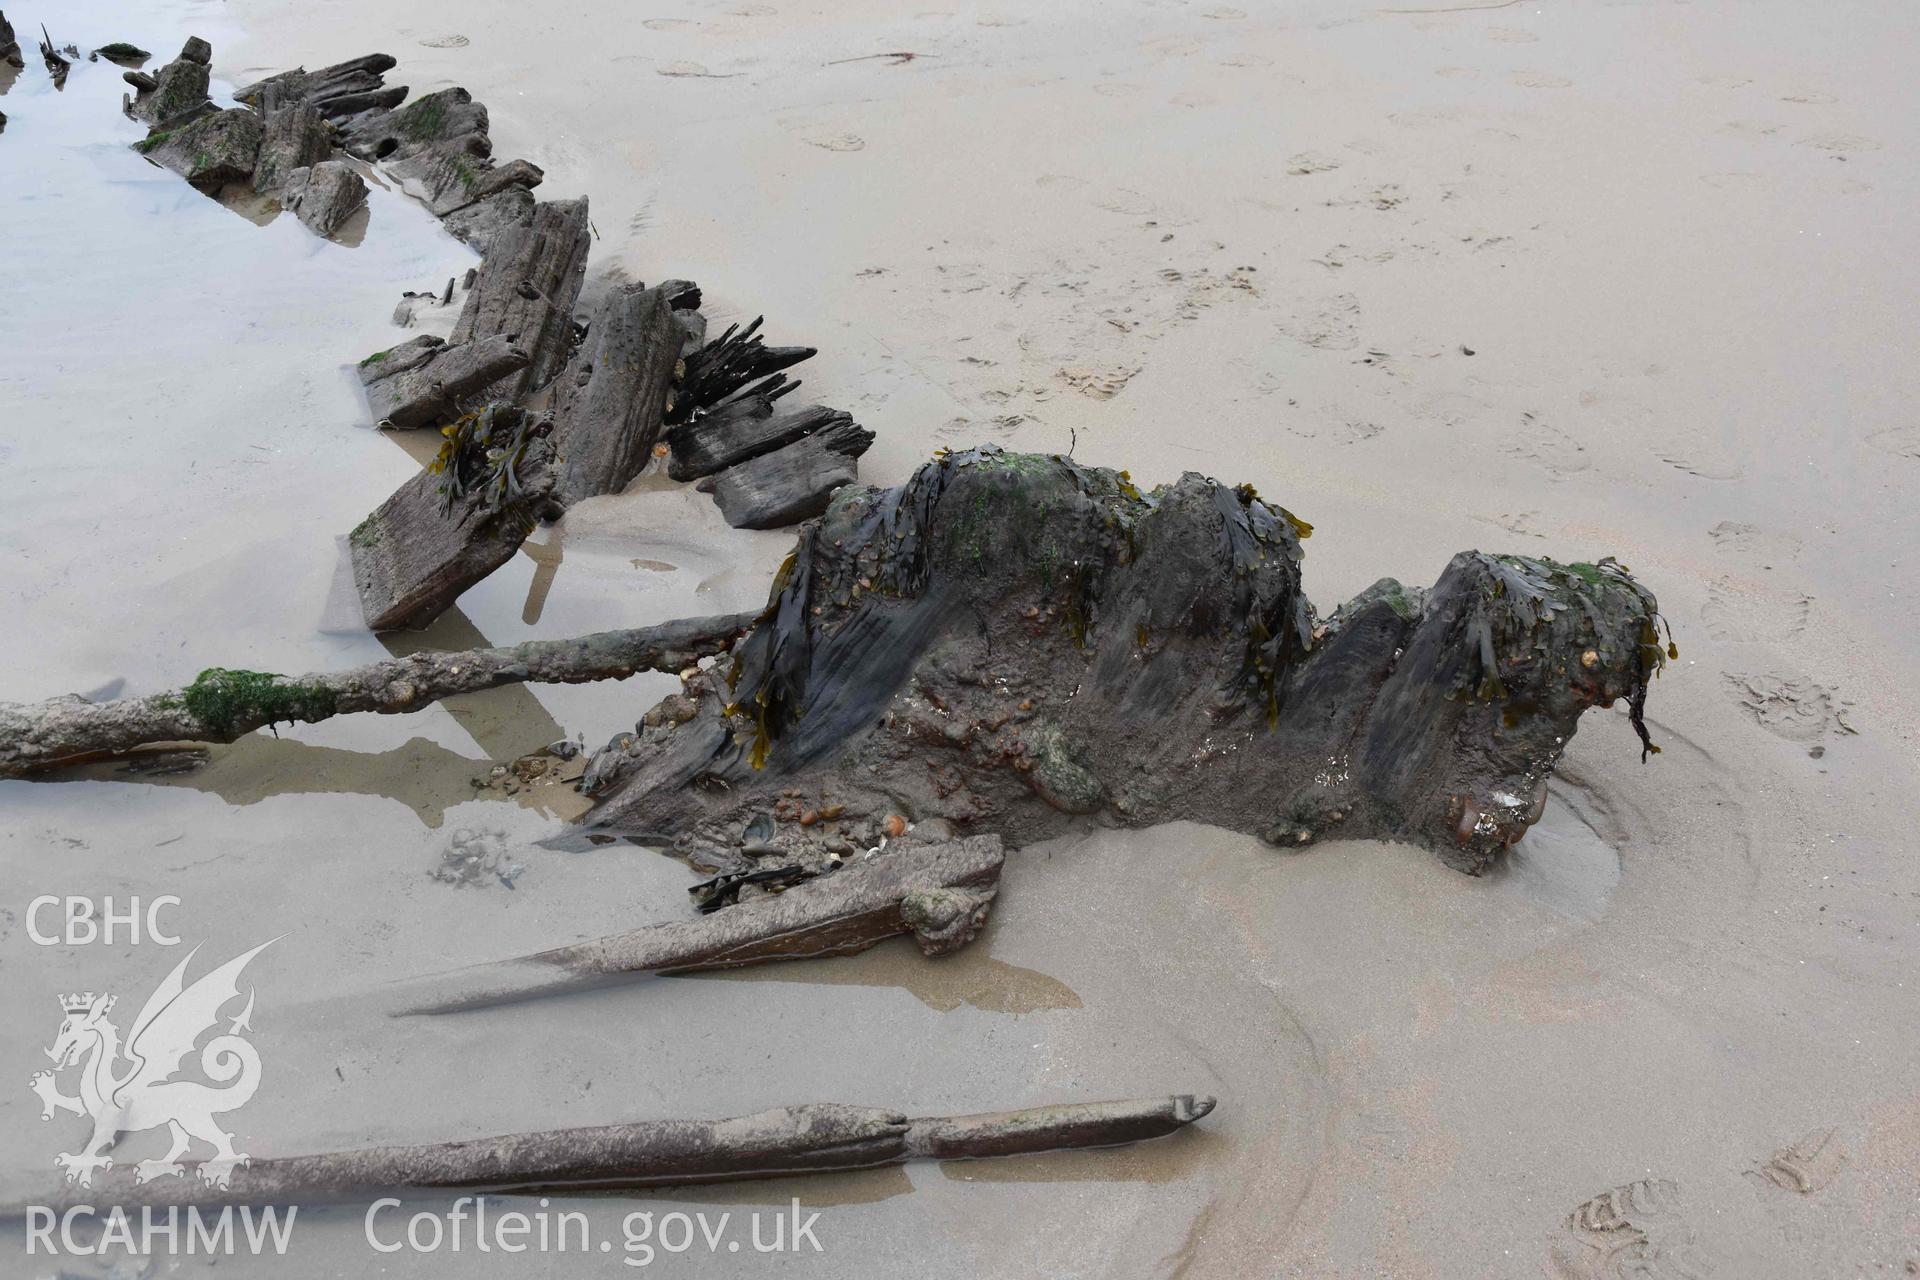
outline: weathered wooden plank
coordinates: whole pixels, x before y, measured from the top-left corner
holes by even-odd
[[[163,66],[149,77],[139,72],[129,72],[123,77],[136,88],[136,95],[127,109],[129,114],[142,122],[155,126],[183,117],[209,104],[208,92],[210,73],[207,59],[186,56],[199,51],[190,40],[181,57]]]
[[[690,973],[817,956],[854,954],[898,934],[915,933],[928,955],[946,954],[969,942],[983,925],[998,888],[1004,855],[998,835],[898,847],[776,893],[753,898],[697,918],[668,922],[533,955],[397,984],[385,998],[395,1014],[441,1014],[600,986],[635,975]]]
[[[761,395],[737,400],[687,423],[677,425],[667,433],[672,454],[668,473],[674,480],[689,481],[708,476],[778,449],[835,423],[852,423],[851,416],[842,411],[818,405],[775,408],[774,402]]]
[[[253,175],[254,190],[261,194],[276,194],[295,171],[324,163],[332,154],[331,134],[320,112],[308,102],[297,102],[266,114],[263,135]]]
[[[243,108],[234,108],[201,117],[180,128],[156,133],[135,147],[151,161],[184,177],[195,188],[211,194],[230,183],[250,182],[256,166],[264,129],[258,114]]]
[[[359,370],[374,422],[380,426],[403,429],[435,425],[457,416],[467,398],[527,365],[530,356],[503,334],[476,342],[449,345],[434,337],[422,337],[362,364]]]
[[[355,582],[367,625],[375,630],[424,627],[454,602],[462,592],[511,558],[532,528],[554,482],[551,453],[544,440],[536,439],[514,471],[519,492],[514,500],[497,504],[480,487],[448,502],[442,491],[457,460],[439,473],[428,467],[415,475],[352,532],[348,539]],[[526,411],[504,406],[494,411],[506,425],[519,426],[526,422]]]
[[[462,343],[504,334],[530,355],[528,367],[493,384],[488,398],[510,401],[551,381],[569,359],[575,306],[584,277],[589,247],[588,200],[580,199],[537,204],[529,224],[504,229],[497,235],[466,300],[450,340]]]
[[[553,500],[563,508],[588,497],[621,491],[645,466],[663,425],[666,400],[683,340],[666,293],[660,288],[628,287],[611,291],[594,316],[587,339],[559,379],[554,400],[555,424],[552,439],[562,461]]]
[[[784,527],[823,513],[834,490],[857,480],[856,458],[870,446],[875,435],[848,419],[820,430],[796,442],[723,471],[705,481],[725,519],[732,527],[759,529]]]
[[[1207,1116],[1217,1104],[1212,1096],[1182,1094],[962,1115],[912,1118],[897,1110],[835,1103],[801,1104],[722,1119],[670,1119],[505,1135],[410,1146],[391,1146],[236,1161],[186,1161],[181,1176],[142,1179],[132,1162],[35,1197],[33,1209],[50,1214],[106,1214],[106,1209],[267,1204],[298,1205],[453,1192],[606,1194],[610,1191],[748,1180],[884,1166],[920,1159],[967,1159],[1107,1147],[1166,1137]],[[0,1207],[0,1216],[18,1219],[30,1212],[26,1204]]]
[[[296,169],[287,177],[282,197],[284,207],[293,211],[303,224],[322,237],[333,237],[348,220],[366,206],[367,188],[361,176],[343,161],[330,160],[307,168]]]

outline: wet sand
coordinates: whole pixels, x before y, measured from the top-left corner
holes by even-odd
[[[625,844],[561,853],[556,816],[473,796],[472,774],[564,733],[602,741],[653,701],[661,681],[488,694],[413,717],[258,735],[184,776],[0,784],[0,967],[22,1082],[52,1034],[61,990],[145,991],[178,957],[164,948],[36,948],[19,918],[33,893],[180,893],[183,931],[221,957],[287,932],[255,966],[265,1084],[233,1126],[256,1155],[836,1099],[936,1112],[1179,1090],[1219,1094],[1220,1110],[1189,1134],[1129,1151],[890,1171],[590,1205],[599,1232],[636,1208],[821,1207],[822,1256],[679,1256],[677,1270],[728,1275],[778,1265],[831,1275],[1854,1276],[1920,1267],[1920,893],[1912,561],[1920,524],[1920,374],[1909,357],[1920,119],[1901,59],[1920,18],[1872,6],[1524,4],[1454,13],[1197,3],[906,10],[738,3],[529,14],[501,2],[89,6],[102,34],[167,52],[198,30],[225,82],[386,48],[416,94],[459,82],[490,107],[497,153],[546,167],[545,195],[593,197],[591,278],[697,278],[721,320],[767,313],[771,340],[817,344],[806,387],[880,433],[862,478],[896,483],[935,447],[992,439],[1169,479],[1188,468],[1255,485],[1313,523],[1306,585],[1324,611],[1381,575],[1428,583],[1460,548],[1623,559],[1657,592],[1682,650],[1649,705],[1659,755],[1643,767],[1625,717],[1594,712],[1571,747],[1548,817],[1499,874],[1473,881],[1408,848],[1334,843],[1293,855],[1199,826],[1089,835],[1017,854],[982,944],[933,963],[902,943],[857,959],[637,986],[457,1019],[387,1021],[366,1012],[380,981],[594,936],[682,912],[686,869]],[[408,472],[406,454],[362,428],[346,364],[393,341],[391,303],[471,259],[416,210],[381,200],[358,249],[317,249],[297,225],[254,228],[124,154],[111,94],[96,106],[103,183],[50,171],[0,197],[0,396],[1,698],[176,685],[210,662],[292,671],[379,655],[327,610],[337,537]],[[706,498],[646,477],[571,514],[418,643],[499,642],[748,606],[788,539],[726,531]],[[615,1258],[369,1255],[355,1213],[303,1216],[295,1255],[222,1275],[575,1276]],[[6,1187],[30,1186],[79,1135],[20,1088],[0,1092]],[[526,869],[514,886],[456,889],[427,878],[457,829],[497,831]],[[59,189],[135,199],[82,254],[37,197]],[[31,69],[5,98],[0,167],[42,111]],[[176,309],[200,328],[143,324],[129,297]],[[193,289],[157,257],[209,264]]]

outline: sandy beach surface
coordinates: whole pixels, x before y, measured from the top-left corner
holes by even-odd
[[[1157,1093],[1215,1093],[1220,1109],[1190,1132],[1128,1150],[901,1169],[584,1203],[598,1237],[618,1242],[628,1213],[817,1211],[821,1253],[660,1252],[652,1267],[678,1274],[1423,1277],[1853,1277],[1920,1273],[1920,593],[1920,368],[1912,340],[1920,277],[1920,10],[1870,3],[1333,4],[1141,0],[976,6],[345,0],[91,0],[8,9],[23,38],[45,19],[62,42],[213,40],[217,83],[384,49],[415,94],[459,83],[490,108],[496,154],[542,165],[545,197],[592,197],[591,296],[619,279],[697,279],[718,321],[767,315],[770,340],[818,345],[806,389],[879,433],[861,478],[896,484],[937,447],[991,441],[1127,469],[1144,485],[1194,470],[1255,486],[1313,523],[1306,586],[1323,613],[1383,575],[1426,584],[1463,548],[1626,562],[1657,594],[1680,647],[1648,706],[1659,755],[1644,765],[1624,714],[1592,712],[1563,762],[1547,817],[1490,877],[1461,877],[1421,850],[1345,841],[1290,855],[1202,825],[1085,834],[1018,852],[985,936],[955,957],[927,962],[910,946],[432,1020],[382,1017],[381,983],[684,915],[689,869],[635,846],[552,848],[577,806],[475,798],[488,765],[568,735],[604,742],[672,686],[667,678],[465,696],[418,715],[259,733],[177,776],[103,766],[56,782],[0,782],[1,1179],[10,1199],[50,1185],[80,1122],[45,1123],[27,1085],[69,990],[146,994],[185,948],[35,944],[25,917],[35,895],[180,896],[168,921],[214,960],[284,934],[251,970],[265,1083],[232,1125],[255,1156],[837,1100],[932,1113]],[[28,49],[0,146],[0,700],[168,689],[210,664],[302,672],[388,653],[340,607],[338,539],[417,464],[366,427],[352,362],[401,338],[387,318],[401,290],[435,288],[475,258],[398,193],[376,190],[364,240],[349,248],[239,218],[133,155],[115,70],[83,63],[56,95]],[[651,474],[571,512],[410,646],[499,643],[755,606],[791,536],[730,531],[705,497]],[[285,1258],[10,1259],[9,1276],[519,1276],[622,1275],[634,1254],[372,1253],[357,1210],[304,1211]],[[462,830],[496,838],[513,881],[458,888],[429,877]]]

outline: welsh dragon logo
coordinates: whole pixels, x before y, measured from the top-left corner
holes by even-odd
[[[185,986],[184,976],[199,947],[180,962],[149,997],[123,1039],[109,1016],[117,997],[89,992],[60,997],[65,1017],[53,1045],[45,1051],[56,1067],[36,1072],[28,1083],[41,1100],[43,1121],[62,1111],[92,1119],[92,1137],[77,1151],[55,1157],[68,1182],[89,1187],[96,1170],[111,1169],[114,1160],[106,1153],[122,1135],[167,1125],[172,1143],[164,1158],[138,1161],[135,1182],[186,1173],[182,1160],[195,1140],[212,1145],[213,1155],[198,1162],[197,1176],[212,1187],[227,1188],[234,1169],[250,1162],[214,1118],[247,1104],[259,1085],[261,1066],[256,1049],[244,1038],[255,1006],[251,987],[242,1011],[229,1019],[226,1031],[208,1040],[198,1057],[203,1074],[224,1088],[174,1077],[202,1037],[220,1026],[222,1009],[238,997],[241,971],[276,938],[242,954]],[[77,1066],[79,1074],[78,1096],[62,1094],[55,1075]]]

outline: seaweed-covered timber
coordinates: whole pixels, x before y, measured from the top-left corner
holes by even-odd
[[[680,974],[863,951],[892,936],[911,932],[928,956],[945,954],[970,942],[983,925],[998,888],[1003,859],[1001,840],[994,835],[937,843],[894,842],[883,851],[813,877],[776,895],[761,895],[723,910],[515,959],[401,983],[387,991],[396,1015],[449,1013],[601,986],[627,977],[646,974]]]
[[[137,147],[149,160],[182,176],[190,185],[207,194],[216,194],[229,184],[250,181],[258,161],[264,132],[263,123],[255,113],[241,107],[200,115],[184,125],[154,133]]]
[[[936,459],[897,489],[843,488],[779,575],[764,619],[736,649],[729,673],[690,681],[681,695],[694,705],[607,746],[588,770],[599,797],[592,825],[673,838],[680,852],[714,866],[736,861],[746,824],[781,805],[837,806],[852,818],[899,811],[1026,845],[1088,817],[1131,827],[1188,818],[1258,835],[1289,848],[1329,835],[1404,839],[1428,847],[1458,869],[1476,874],[1541,815],[1548,778],[1585,709],[1626,699],[1644,743],[1640,707],[1664,659],[1655,598],[1612,560],[1583,566],[1466,551],[1425,591],[1385,579],[1325,618],[1302,593],[1300,540],[1311,528],[1253,493],[1194,475],[1144,494],[1121,473],[987,447]],[[817,869],[829,856],[806,825],[788,825],[761,860]]]
[[[984,1114],[911,1118],[899,1111],[834,1103],[795,1105],[721,1120],[664,1120],[506,1135],[450,1143],[366,1148],[305,1156],[263,1158],[217,1170],[189,1161],[184,1176],[140,1180],[131,1162],[40,1201],[59,1214],[83,1202],[97,1208],[327,1203],[450,1190],[537,1194],[589,1193],[720,1182],[882,1166],[920,1159],[969,1159],[1119,1145],[1169,1136],[1211,1113],[1215,1098],[1190,1094],[1042,1107]],[[0,1208],[0,1216],[18,1220],[27,1210],[23,1204]]]
[[[421,652],[344,671],[293,676],[211,667],[185,689],[96,703],[72,695],[34,704],[0,703],[0,777],[20,777],[61,765],[121,753],[143,745],[168,742],[229,742],[270,724],[312,722],[355,712],[398,714],[419,710],[447,697],[520,682],[571,683],[624,679],[640,671],[679,672],[726,650],[753,621],[752,613],[677,620],[660,625],[559,640],[535,640],[512,646],[448,652]]]
[[[511,558],[534,526],[555,481],[553,450],[546,437],[551,422],[513,405],[490,404],[442,429],[446,439],[438,458],[410,479],[347,536],[354,578],[366,624],[375,631],[424,627],[448,607],[462,592]]]

